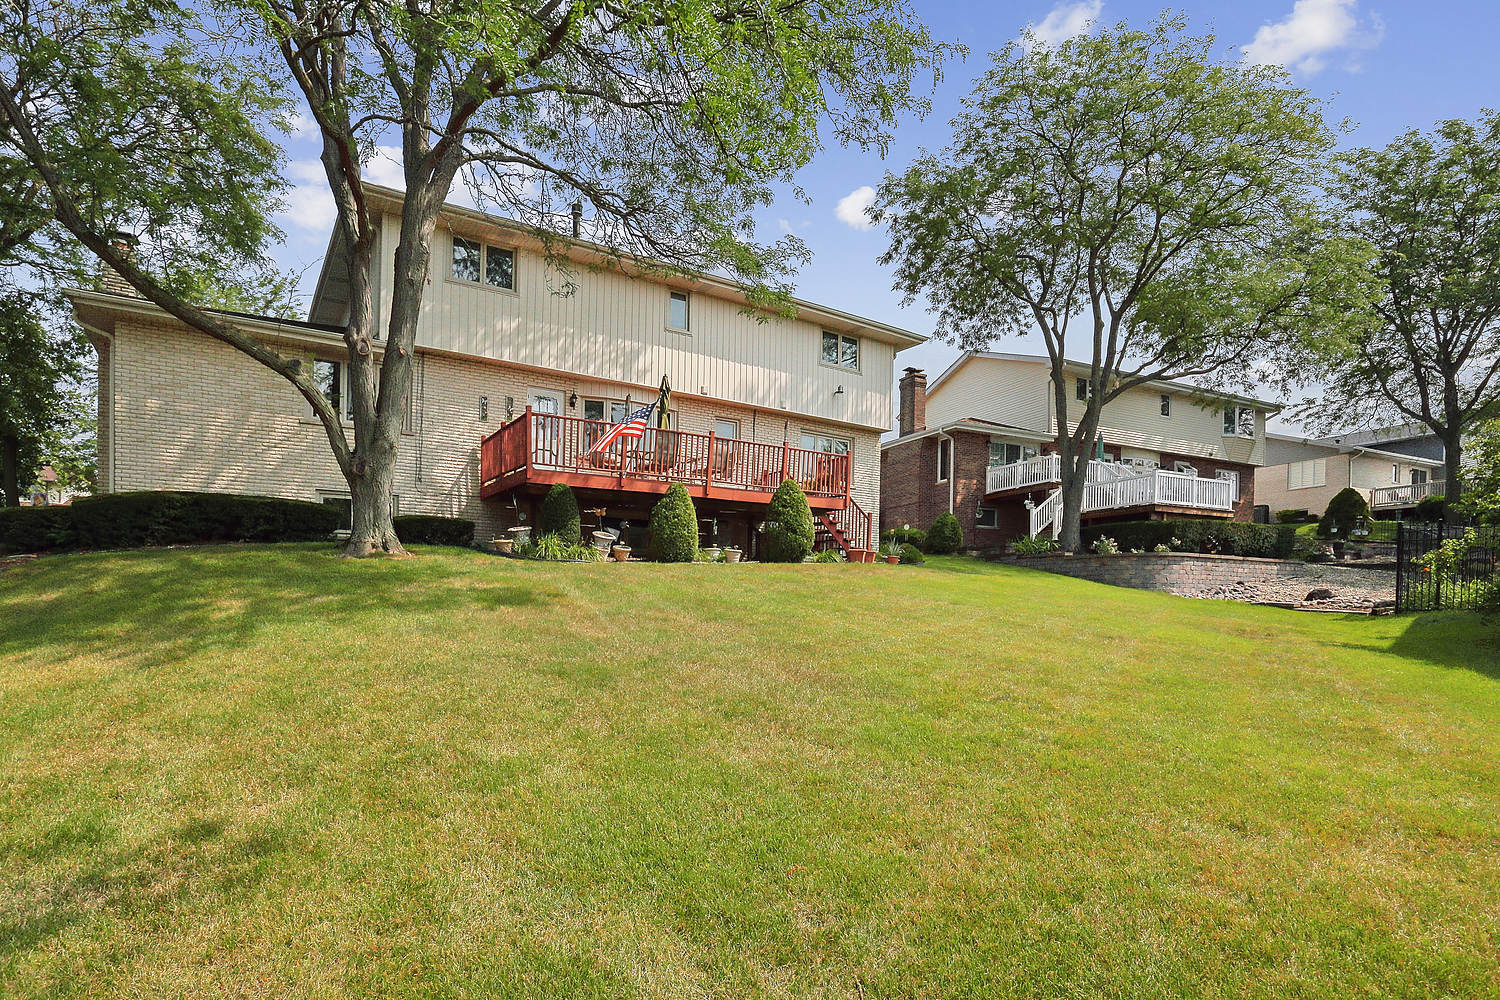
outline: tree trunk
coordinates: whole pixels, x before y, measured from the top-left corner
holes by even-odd
[[[379,554],[405,555],[405,550],[396,534],[393,523],[394,511],[392,501],[396,452],[392,445],[382,456],[373,455],[364,463],[364,474],[349,477],[352,512],[352,531],[345,550],[345,556],[364,557]]]
[[[19,443],[15,437],[8,435],[0,439],[0,492],[3,492],[3,505],[9,507],[18,507],[20,502],[19,485]]]
[[[1060,464],[1063,480],[1061,487],[1062,497],[1060,544],[1063,550],[1069,552],[1077,552],[1082,550],[1081,532],[1081,507],[1087,480],[1086,473],[1081,476],[1068,472],[1076,465],[1072,459],[1064,458]]]
[[[1459,524],[1464,518],[1459,502],[1463,496],[1462,469],[1462,440],[1461,433],[1451,432],[1442,436],[1445,450],[1444,519],[1448,524]]]

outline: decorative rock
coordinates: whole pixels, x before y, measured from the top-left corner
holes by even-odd
[[[1310,591],[1305,598],[1306,601],[1319,601],[1332,599],[1335,595],[1332,590],[1324,588],[1317,588]]]

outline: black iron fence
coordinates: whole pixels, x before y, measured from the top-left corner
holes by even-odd
[[[1417,611],[1448,609],[1478,609],[1492,588],[1500,585],[1497,563],[1500,559],[1500,525],[1471,526],[1402,522],[1396,532],[1397,552],[1396,602],[1399,611]],[[1450,540],[1463,538],[1466,531],[1474,531],[1474,541],[1449,564],[1435,567],[1424,565],[1425,559]]]

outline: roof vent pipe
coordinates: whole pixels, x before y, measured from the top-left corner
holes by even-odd
[[[581,234],[582,206],[581,201],[575,201],[571,207],[572,235],[573,239],[578,239]]]

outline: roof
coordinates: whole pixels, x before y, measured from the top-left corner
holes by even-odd
[[[549,232],[546,237],[562,244],[568,257],[583,263],[607,265],[622,258],[649,269],[671,272],[656,279],[661,283],[704,292],[744,305],[749,302],[740,286],[731,280],[705,272],[683,271],[659,261],[632,254],[620,254],[601,244]],[[898,350],[927,342],[928,336],[843,310],[794,297],[791,301],[799,318],[824,325],[841,332],[854,333],[897,344]],[[440,211],[443,215],[504,232],[517,244],[534,248],[542,246],[537,229],[508,218],[445,202]],[[330,273],[330,265],[343,250],[335,228],[322,264],[309,313],[313,316],[324,297],[332,294],[341,279]],[[363,186],[372,202],[386,209],[399,209],[404,201],[404,191],[368,183]]]
[[[1307,447],[1325,449],[1344,454],[1357,452],[1411,464],[1423,464],[1438,468],[1444,464],[1442,460],[1404,453],[1392,452],[1357,443],[1341,440],[1342,435],[1315,438],[1307,436],[1267,432],[1268,439]],[[1392,441],[1409,440],[1409,437],[1383,439]]]
[[[1245,395],[1210,389],[1180,380],[1153,379],[1143,383],[1141,387],[1174,390],[1253,406],[1271,412],[1278,412],[1284,408],[1283,404],[1259,399]],[[973,360],[998,360],[1042,365],[1050,369],[1051,361],[1049,356],[998,352],[966,351],[927,386],[929,395],[962,366]],[[1065,360],[1064,365],[1073,370],[1090,370],[1092,365],[1072,360]]]
[[[1051,440],[1053,435],[1031,429],[975,417],[969,417],[932,427],[924,428],[909,434],[882,441],[881,450],[897,444],[902,444],[931,436],[953,432],[971,432],[987,434],[1001,434],[1026,440],[1043,441]]]
[[[130,314],[153,318],[169,317],[169,312],[142,296],[75,287],[63,290],[81,323],[101,327],[97,314]],[[255,333],[271,336],[288,333],[342,342],[343,332],[341,327],[321,323],[225,310],[204,310],[211,315],[234,319],[235,325]]]

